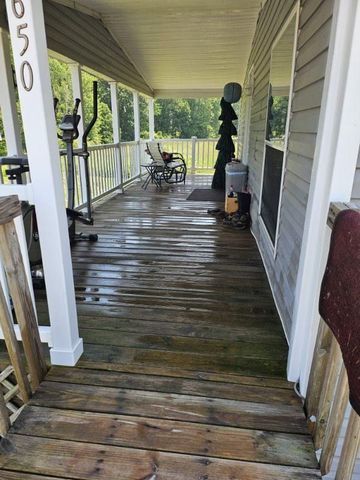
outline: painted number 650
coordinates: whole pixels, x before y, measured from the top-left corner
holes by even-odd
[[[25,59],[20,66],[20,78],[23,88],[27,91],[31,91],[33,84],[33,71],[30,63]],[[17,26],[17,38],[21,39],[24,43],[23,47],[20,53],[20,56],[23,57],[26,53],[29,47],[29,38],[26,32],[28,25],[26,22]],[[22,19],[25,14],[25,8],[23,0],[12,0],[12,9],[14,16],[18,19]]]

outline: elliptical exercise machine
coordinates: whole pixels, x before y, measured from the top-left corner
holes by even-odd
[[[69,236],[71,245],[77,241],[86,240],[93,242],[98,240],[98,235],[94,234],[90,234],[76,233],[76,221],[85,225],[93,225],[90,177],[89,168],[89,153],[87,141],[89,134],[96,122],[98,114],[98,86],[97,82],[93,82],[93,115],[91,121],[87,126],[82,137],[82,147],[79,149],[74,149],[74,142],[79,136],[78,126],[81,118],[78,113],[78,109],[80,104],[80,99],[75,99],[75,104],[72,114],[66,114],[63,118],[59,126],[60,133],[58,133],[58,138],[66,144],[66,149],[60,152],[61,157],[66,155],[67,163],[67,212],[69,231]],[[86,216],[80,211],[74,209],[75,201],[75,156],[84,162],[85,183],[86,195]],[[58,103],[58,99],[54,99],[54,105],[55,113]]]
[[[59,126],[58,138],[66,143],[66,150],[60,151],[61,157],[66,155],[67,169],[67,206],[66,210],[70,243],[72,245],[78,241],[87,240],[93,242],[98,241],[98,235],[90,234],[76,233],[76,222],[88,225],[93,225],[89,162],[88,137],[97,120],[98,112],[98,97],[97,82],[93,82],[93,115],[82,136],[82,147],[74,150],[74,142],[79,136],[78,126],[81,118],[78,114],[80,99],[76,99],[73,112],[64,116]],[[42,268],[42,263],[39,234],[37,225],[35,207],[27,202],[22,202],[22,213],[29,258],[34,288],[44,288],[44,278]],[[27,156],[0,157],[0,166],[7,166],[5,173],[11,183],[23,184],[26,177],[29,173],[29,165]],[[86,214],[74,209],[75,201],[75,159],[76,155],[84,163],[86,198]],[[54,98],[54,105],[55,113],[59,101]]]

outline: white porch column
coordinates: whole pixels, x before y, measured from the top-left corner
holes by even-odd
[[[134,140],[139,142],[140,138],[140,119],[139,98],[139,93],[135,91],[133,91],[133,99],[134,119]]]
[[[10,47],[8,33],[0,28],[0,76],[1,80],[0,97],[0,105],[4,127],[7,150],[7,155],[20,155],[22,151],[21,135],[16,106],[16,95],[12,68]],[[34,298],[29,261],[28,262],[27,246],[22,219],[16,217],[15,223],[28,281],[33,300]],[[3,269],[0,265],[0,282],[8,299],[7,285]]]
[[[119,111],[117,91],[117,82],[110,82],[111,104],[112,116],[113,138],[113,143],[118,145],[116,149],[116,157],[117,179],[117,183],[120,187],[123,193],[123,178],[122,165],[120,143],[120,132]]]
[[[81,101],[78,112],[81,117],[78,127],[79,132],[78,145],[79,149],[82,145],[82,138],[85,128],[84,104],[83,103],[83,91],[82,84],[81,67],[79,64],[75,63],[69,65],[70,70],[71,74],[73,95],[74,101],[78,97]],[[86,203],[87,201],[86,178],[84,162],[80,158],[80,171],[79,169],[80,177],[81,191],[82,203]]]
[[[155,138],[155,127],[154,108],[154,98],[149,98],[149,103],[148,101],[149,109],[149,137],[150,141],[153,141]]]
[[[141,168],[140,163],[141,159],[140,150],[140,119],[139,98],[139,94],[137,91],[133,91],[133,97],[134,119],[134,139],[137,143],[136,154],[136,160],[138,168],[139,176],[141,175]]]
[[[32,180],[34,201],[36,207],[47,293],[53,347],[50,351],[52,364],[74,365],[83,351],[83,342],[79,337],[67,221],[64,205],[64,195],[60,171],[60,162],[50,80],[42,0],[34,0],[27,2],[20,0],[6,0],[6,5],[14,57],[27,149]]]
[[[191,173],[194,173],[196,169],[196,150],[197,138],[196,136],[192,136],[191,139],[191,147],[192,145],[191,152],[192,150],[191,156],[190,169]]]
[[[327,255],[327,242],[329,234],[326,224],[330,202],[336,201],[345,202],[350,201],[360,141],[360,93],[359,89],[360,77],[360,62],[357,49],[360,42],[360,3],[356,0],[343,1],[336,0],[335,5],[332,30],[319,125],[304,231],[297,282],[288,367],[288,378],[294,382],[300,378],[301,393],[305,396],[312,358],[319,316],[318,305],[320,286],[324,268],[324,259]]]

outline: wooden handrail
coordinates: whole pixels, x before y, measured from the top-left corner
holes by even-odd
[[[350,416],[343,446],[341,453],[336,475],[336,480],[346,480],[351,479],[359,449],[360,441],[360,417],[352,408]]]
[[[22,399],[26,404],[31,396],[31,388],[27,377],[25,365],[22,358],[20,348],[16,336],[14,328],[13,320],[11,317],[4,294],[0,285],[0,323],[3,333],[5,342],[11,363],[14,369],[16,378]]]
[[[305,404],[306,412],[312,429],[315,448],[321,449],[320,462],[321,474],[326,475],[330,471],[333,461],[340,433],[349,399],[349,385],[346,370],[338,342],[328,325],[321,318],[318,332],[309,381]],[[351,408],[351,412],[336,474],[336,480],[350,480],[352,475],[360,444],[360,418],[357,412]],[[360,209],[360,204],[356,203],[345,204],[337,203],[330,206],[328,224],[331,229],[339,212],[348,209],[356,210]]]
[[[334,396],[334,399],[329,417],[326,433],[323,444],[320,460],[320,466],[323,474],[330,471],[334,456],[340,432],[349,398],[349,388],[346,370],[344,364],[342,364]]]
[[[346,372],[342,359],[339,346],[335,338],[332,334],[330,350],[326,355],[326,362],[324,362],[324,352],[321,347],[327,340],[330,329],[322,327],[324,323],[322,319],[319,329],[321,336],[318,340],[313,359],[311,371],[311,378],[313,383],[309,383],[306,404],[311,406],[311,410],[307,407],[307,413],[310,425],[315,417],[315,424],[313,428],[313,437],[316,450],[321,449],[320,466],[322,475],[326,475],[330,471],[349,399],[349,390]],[[352,408],[335,480],[350,480],[359,448],[360,436],[360,423],[358,414]],[[318,400],[317,407],[315,407],[316,398]]]
[[[313,363],[309,379],[309,386],[305,402],[305,408],[308,418],[311,419],[316,417],[321,394],[322,387],[332,339],[332,333],[328,326],[322,320],[319,325],[319,326],[315,348],[314,353]],[[312,427],[313,423],[309,423],[310,427]]]
[[[5,436],[10,426],[10,421],[4,398],[2,394],[0,394],[0,434],[1,436]]]
[[[5,271],[7,281],[21,335],[26,362],[30,373],[31,383],[29,381],[26,371],[26,366],[17,341],[13,321],[2,287],[0,285],[0,325],[2,329],[7,349],[17,382],[17,389],[24,403],[28,402],[33,390],[37,388],[44,377],[47,370],[46,363],[41,344],[38,328],[36,315],[30,291],[14,222],[14,218],[21,215],[21,205],[17,196],[0,197],[0,259]],[[0,394],[0,432],[3,436],[9,425],[8,413],[6,407],[6,400]]]

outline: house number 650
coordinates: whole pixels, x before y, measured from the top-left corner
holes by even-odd
[[[32,90],[33,86],[33,72],[32,68],[30,64],[26,59],[21,63],[20,70],[20,78],[23,88],[28,92]],[[24,42],[23,47],[20,53],[20,56],[23,57],[26,53],[29,47],[29,38],[26,32],[28,25],[27,23],[23,23],[17,26],[17,37]],[[20,20],[24,17],[25,13],[25,8],[23,0],[12,0],[12,10],[15,17]]]

